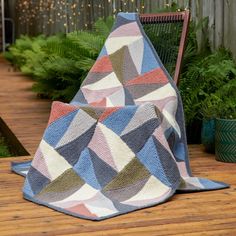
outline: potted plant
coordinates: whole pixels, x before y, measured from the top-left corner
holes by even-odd
[[[215,146],[216,160],[227,162],[236,162],[236,79],[233,79],[220,88],[216,93],[212,94],[206,99],[204,104],[201,110],[203,116],[206,120],[215,119]]]

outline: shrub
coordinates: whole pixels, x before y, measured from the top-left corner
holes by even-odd
[[[95,24],[92,32],[81,31],[73,32],[66,35],[59,34],[57,35],[48,37],[42,36],[31,38],[27,36],[21,36],[5,55],[5,57],[11,61],[15,65],[24,73],[32,77],[35,81],[33,87],[33,91],[45,97],[67,101],[70,101],[78,90],[82,82],[86,76],[89,70],[95,61],[113,24],[113,18],[106,18],[106,21],[100,19]]]

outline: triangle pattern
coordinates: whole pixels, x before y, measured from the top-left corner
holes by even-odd
[[[124,55],[124,59],[122,68],[123,74],[123,80],[124,82],[134,78],[138,76],[139,74],[134,63],[129,51],[128,47],[123,47],[125,48]]]
[[[153,136],[153,140],[157,151],[159,155],[159,159],[161,164],[163,168],[162,168],[169,182],[173,188],[178,186],[179,185],[180,175],[176,162],[174,159],[172,154]]]
[[[121,83],[122,83],[124,79],[123,76],[123,72],[124,56],[127,49],[127,47],[125,46],[121,48],[113,53],[109,55],[109,57],[112,63],[113,69],[117,77],[120,82]]]
[[[66,161],[64,157],[59,154],[55,149],[46,142],[43,139],[40,144],[40,148],[42,152],[43,156],[45,162],[52,180],[56,179],[59,176],[65,171],[71,168],[72,166]]]
[[[170,96],[172,96],[177,97],[176,92],[172,86],[172,85],[168,83],[169,84],[167,84],[156,90],[135,100],[135,101],[142,102],[147,101],[160,100],[166,98]]]
[[[89,84],[82,87],[82,91],[84,89],[93,90],[91,91],[95,90],[108,89],[117,87],[122,85],[117,78],[115,73],[113,72],[108,75],[100,80],[92,84]]]
[[[135,206],[141,205],[143,204],[142,200],[143,201],[158,199],[158,198],[165,197],[165,195],[169,193],[170,189],[169,187],[165,185],[159,180],[153,176],[151,176],[147,182],[141,190],[135,195],[129,199],[121,203],[132,205],[137,205]]]
[[[126,36],[122,37],[116,37],[108,38],[105,44],[106,49],[109,55],[117,51],[123,47],[131,44],[137,41],[142,39],[142,36],[131,36],[125,37]]]
[[[93,135],[96,125],[95,123],[93,126],[92,126],[81,135],[72,141],[56,149],[59,154],[64,157],[65,160],[72,166],[76,164],[79,158],[82,151],[86,148],[90,141]]]
[[[133,98],[129,91],[124,87],[125,97],[125,105],[135,105]]]
[[[90,153],[88,148],[85,148],[81,153],[80,157],[78,161],[74,166],[73,168],[76,173],[81,176],[82,179],[87,183],[96,189],[101,189],[101,187],[97,179],[93,166]]]
[[[79,204],[71,207],[65,208],[65,209],[70,212],[81,215],[91,218],[95,218],[98,216],[90,212],[86,206],[84,206],[86,205],[81,203]]]
[[[101,187],[103,187],[113,179],[117,174],[117,172],[109,165],[97,156],[97,154],[90,149],[89,151],[91,156],[91,158],[93,165],[94,170],[97,180],[99,183]],[[105,173],[107,174],[104,174]]]
[[[88,104],[94,107],[105,107],[107,102],[105,101],[108,99],[104,98],[99,101],[95,102],[90,102],[92,103]]]
[[[150,172],[145,168],[137,158],[135,158],[131,160],[124,168],[109,184],[105,186],[104,191],[105,192],[113,190],[121,189],[121,185],[123,189],[124,188],[141,181],[146,179],[150,176]],[[135,173],[134,171],[135,169]]]
[[[106,72],[92,72],[90,71],[87,76],[83,82],[81,86],[82,87],[93,84],[94,83],[95,83],[108,76],[112,73],[112,71]]]
[[[139,127],[141,123],[142,124],[143,124],[152,119],[155,119],[156,117],[155,107],[151,104],[143,104],[145,105],[140,105],[137,109],[131,120],[129,122],[121,134],[122,137],[124,135]]]
[[[115,107],[108,107],[110,108],[106,108],[103,114],[100,116],[99,121],[101,122],[111,115],[113,113],[120,109],[121,108]]]
[[[117,170],[119,171],[123,169],[125,165],[127,165],[135,156],[135,155],[132,151],[127,145],[127,144],[122,141],[118,135],[101,123],[97,123],[100,128],[106,140],[109,147]],[[116,143],[116,145],[113,144]]]
[[[143,54],[144,50],[143,43],[143,39],[142,37],[137,40],[133,42],[128,45],[130,55],[131,55],[132,60],[134,63],[136,67],[138,74],[141,74],[142,68]]]
[[[143,60],[141,74],[148,72],[160,67],[160,65],[153,52],[146,39],[143,40],[144,46]]]
[[[130,85],[143,84],[163,84],[163,85],[169,82],[166,76],[162,70],[160,69],[162,68],[158,68],[156,69],[155,69],[142,75],[141,75],[134,79],[129,81],[127,81],[126,85]]]
[[[153,139],[152,135],[148,140],[144,146],[137,154],[137,156],[141,163],[148,169],[150,173],[161,181],[161,182],[170,187],[171,185],[166,176],[166,174],[163,169],[162,163],[160,162],[160,158],[158,152],[157,154],[156,146],[153,140]]]
[[[112,67],[111,60],[110,62],[109,56],[104,56],[99,58],[91,69],[91,72],[100,72],[98,73],[112,72],[113,68]]]
[[[103,99],[115,92],[122,88],[123,87],[120,86],[111,88],[106,89],[96,90],[91,90],[84,88],[82,88],[83,92],[83,93],[85,97],[88,102],[88,103],[92,104],[90,103],[95,103],[99,102]]]
[[[52,180],[52,178],[48,170],[48,168],[46,163],[43,157],[43,155],[41,151],[40,152],[40,147],[39,147],[36,152],[33,160],[31,164],[35,169],[36,169],[42,174],[49,179]]]
[[[56,101],[55,100],[52,104],[50,116],[48,123],[49,126],[52,122],[53,122],[61,117],[66,115],[78,109],[76,106],[74,106],[60,102]]]
[[[92,151],[96,153],[96,155],[115,170],[117,170],[115,164],[113,160],[112,155],[106,140],[102,132],[98,126],[97,126],[95,130],[94,134],[88,146]]]
[[[23,190],[25,195],[26,194],[28,196],[33,197],[35,195],[32,189],[27,177],[26,178],[24,184]]]
[[[119,37],[126,36],[124,37],[131,36],[136,36],[141,35],[140,29],[139,28],[136,22],[133,22],[126,24],[114,30],[109,36],[110,37]]]
[[[53,147],[55,147],[64,134],[68,128],[73,119],[77,113],[78,111],[78,109],[76,109],[76,110],[69,113],[68,114],[61,117],[56,120],[48,126],[44,134],[43,138],[47,143]]]
[[[106,107],[116,107],[125,106],[125,93],[123,88],[121,88],[121,89],[112,94],[106,98]]]
[[[110,129],[117,134],[120,135],[121,133],[130,121],[134,115],[137,110],[138,107],[137,106],[133,106],[127,109],[120,109],[115,112],[114,112],[102,122],[106,127]]]
[[[94,125],[97,121],[97,120],[93,118],[87,113],[81,109],[80,109],[70,124],[69,128],[67,130],[64,135],[58,143],[56,147],[57,148],[66,144],[72,141],[83,134],[84,133]]]

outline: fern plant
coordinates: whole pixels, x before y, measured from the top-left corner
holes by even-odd
[[[224,49],[220,49],[215,52],[206,56],[197,55],[193,63],[189,64],[188,68],[182,73],[180,81],[180,90],[182,97],[183,101],[186,120],[186,123],[189,124],[196,120],[202,120],[203,116],[202,115],[201,109],[206,100],[210,94],[213,94],[220,88],[236,77],[236,66],[234,62],[230,53]]]
[[[48,37],[42,36],[31,38],[27,36],[23,36],[17,40],[15,45],[11,46],[8,52],[5,54],[6,58],[10,60],[24,73],[31,76],[35,81],[32,89],[41,96],[50,98],[54,100],[57,99],[65,101],[70,101],[78,90],[82,82],[95,61],[113,24],[113,17],[108,17],[105,21],[100,19],[95,23],[92,31],[77,31],[64,35],[60,34]]]
[[[210,119],[218,118],[225,119],[236,119],[236,78],[234,78],[220,88],[214,93],[210,94],[206,99],[202,106],[201,111],[202,114],[204,118],[209,120]]]

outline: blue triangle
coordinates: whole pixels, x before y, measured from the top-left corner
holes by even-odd
[[[91,160],[91,156],[88,148],[85,148],[81,153],[81,154],[78,161],[74,166],[73,168],[76,173],[87,183],[93,187],[97,189],[101,189],[101,187],[97,180],[97,178],[94,171],[93,164]]]
[[[108,55],[107,51],[105,46],[103,46],[103,47],[99,54],[98,58],[100,58],[100,57]]]
[[[125,96],[125,105],[135,105],[134,100],[131,94],[128,89],[124,88]]]
[[[163,169],[162,163],[161,163],[159,155],[157,152],[155,143],[154,142],[153,137],[151,136],[143,147],[137,154],[137,156],[140,161],[149,171],[152,175],[153,175],[163,183],[168,186],[170,186],[170,184]]]
[[[81,90],[79,90],[70,103],[70,104],[75,105],[81,105],[88,104],[88,103],[83,94]]]
[[[90,153],[93,166],[96,176],[97,180],[101,186],[102,188],[110,182],[117,174],[117,173],[114,169],[101,159],[99,158],[95,152],[90,149],[89,150]]]
[[[127,106],[124,108],[122,108],[117,111],[114,112],[103,121],[102,123],[114,132],[119,135],[120,135],[129,122],[131,120],[137,109],[137,106]]]
[[[23,191],[24,193],[31,197],[35,196],[34,195],[33,191],[32,190],[27,177],[26,178],[24,184]]]
[[[143,56],[142,67],[141,74],[143,74],[152,70],[159,68],[160,66],[156,58],[155,57],[153,52],[151,48],[146,39],[142,40],[144,41],[144,52]]]
[[[56,146],[59,141],[65,133],[69,126],[76,114],[77,114],[78,110],[76,110],[62,117],[61,117],[52,123],[45,131],[43,138],[47,143],[54,147]]]
[[[136,19],[136,17],[137,13],[128,13],[120,12],[119,14],[118,12],[117,18],[123,18],[131,21],[135,21]]]

